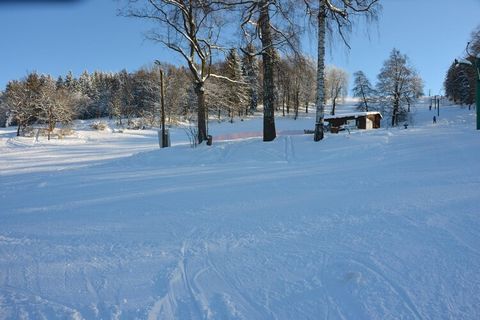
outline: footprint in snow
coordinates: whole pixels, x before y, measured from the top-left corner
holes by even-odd
[[[344,281],[348,283],[353,283],[358,285],[366,283],[365,282],[365,280],[364,280],[361,272],[347,272],[344,277]]]

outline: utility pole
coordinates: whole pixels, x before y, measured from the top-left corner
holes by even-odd
[[[476,69],[477,73],[477,77],[476,94],[476,129],[480,131],[480,53],[478,53],[476,57],[475,64]]]

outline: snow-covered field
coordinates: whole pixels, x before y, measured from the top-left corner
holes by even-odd
[[[415,111],[415,122],[406,129],[402,127],[328,135],[324,141],[314,144],[311,135],[280,135],[274,142],[264,143],[258,138],[218,141],[211,147],[190,148],[182,129],[172,129],[173,148],[159,150],[155,131],[98,132],[84,129],[69,138],[49,141],[14,137],[15,128],[0,130],[0,319],[136,319],[480,319],[480,132],[474,130],[474,112],[456,107],[443,107],[437,125],[431,123],[433,113],[423,105]],[[228,133],[261,132],[261,118],[234,123],[211,124],[211,134],[226,139]],[[313,118],[285,119],[278,117],[278,131],[295,132],[313,127]]]

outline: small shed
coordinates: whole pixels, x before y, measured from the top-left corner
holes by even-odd
[[[380,128],[380,125],[382,117],[381,113],[376,111],[371,112],[361,112],[349,113],[334,115],[324,115],[324,121],[328,122],[332,133],[336,133],[340,130],[346,126],[354,126],[359,129],[367,130]]]

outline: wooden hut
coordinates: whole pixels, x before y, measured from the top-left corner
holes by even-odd
[[[354,126],[359,129],[367,130],[380,128],[382,116],[379,112],[373,111],[375,112],[363,112],[349,113],[334,115],[324,115],[324,121],[328,122],[332,133],[336,133],[346,127]]]

